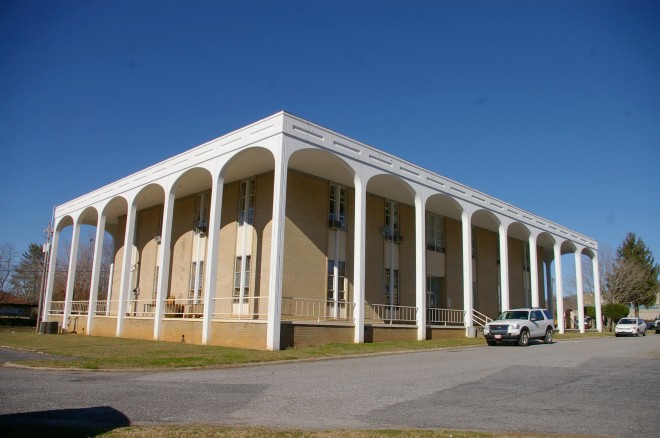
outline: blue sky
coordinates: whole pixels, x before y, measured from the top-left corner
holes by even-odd
[[[3,0],[0,7],[0,241],[12,243],[22,253],[30,242],[40,243],[54,206],[283,109],[393,154],[599,240],[600,245],[615,248],[630,230],[642,237],[660,262],[660,2],[654,1],[277,1],[65,1]]]

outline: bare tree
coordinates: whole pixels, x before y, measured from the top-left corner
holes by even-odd
[[[8,243],[3,243],[0,247],[0,291],[6,291],[10,284],[11,275],[12,275],[18,254],[12,244]]]

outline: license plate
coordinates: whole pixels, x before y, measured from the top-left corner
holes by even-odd
[[[497,334],[497,335],[494,336],[495,339],[502,339],[502,335]]]

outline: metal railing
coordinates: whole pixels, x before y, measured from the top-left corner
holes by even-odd
[[[354,303],[350,302],[318,299],[289,297],[282,297],[282,307],[281,311],[282,319],[287,320],[297,319],[323,321],[328,321],[332,320],[341,321],[353,321]]]
[[[229,297],[213,298],[213,308],[212,319],[228,319],[251,320],[262,320],[267,319],[268,313],[268,296],[262,297]]]
[[[73,301],[71,302],[71,306],[70,315],[87,315],[89,310],[89,301],[87,300],[79,300],[77,301]]]
[[[66,301],[51,301],[50,303],[50,307],[48,310],[48,314],[51,315],[59,315],[64,314],[65,302]]]
[[[156,306],[156,302],[151,299],[130,299],[125,301],[124,315],[128,317],[145,318],[154,318],[155,314]]]
[[[165,318],[202,318],[204,311],[204,304],[202,298],[194,299],[180,299],[169,299],[165,300],[163,314]],[[156,303],[154,302],[152,306],[152,312],[155,314]]]
[[[465,311],[456,309],[432,308],[427,308],[427,324],[430,325],[459,326],[464,326],[464,319]]]
[[[365,306],[365,321],[372,321],[393,324],[416,324],[417,307],[409,306],[392,305],[382,304],[369,304]]]
[[[476,326],[483,327],[489,322],[493,319],[484,314],[474,309],[473,309],[472,313],[472,317],[473,323]]]

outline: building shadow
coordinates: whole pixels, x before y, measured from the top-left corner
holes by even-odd
[[[73,409],[61,409],[13,414],[0,415],[0,435],[5,438],[14,437],[69,437],[74,438],[91,437],[122,427],[130,426],[130,420],[122,412],[107,406],[96,407]]]

